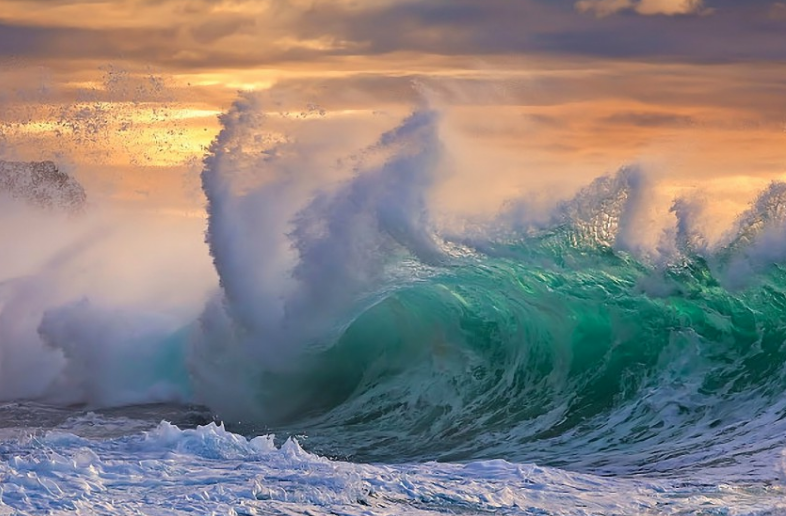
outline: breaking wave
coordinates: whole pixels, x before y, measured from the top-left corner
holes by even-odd
[[[51,350],[60,350],[69,378],[79,377],[83,391],[105,393],[82,401],[109,405],[148,399],[202,402],[229,424],[248,433],[304,434],[304,447],[333,456],[376,461],[507,459],[604,474],[699,472],[773,480],[786,426],[786,237],[786,185],[773,182],[722,241],[711,244],[699,229],[700,204],[680,198],[671,208],[675,222],[650,250],[638,244],[636,220],[648,187],[645,175],[633,167],[597,180],[541,218],[521,219],[521,210],[509,210],[480,230],[464,233],[442,229],[430,211],[430,194],[446,169],[437,113],[424,106],[350,161],[333,177],[324,176],[317,147],[287,131],[287,121],[269,119],[257,96],[243,95],[221,119],[223,128],[205,159],[201,182],[208,201],[207,241],[220,284],[195,321],[143,321],[146,332],[120,331],[116,321],[85,337],[85,329],[114,318],[87,301],[46,309],[35,330]],[[122,354],[84,346],[86,341],[104,345],[118,333],[125,335]],[[123,397],[105,387],[117,378],[124,384]],[[110,373],[96,378],[98,364]]]

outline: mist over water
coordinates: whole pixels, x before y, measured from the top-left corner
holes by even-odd
[[[451,148],[444,143],[442,111],[426,104],[348,153],[338,133],[344,123],[313,109],[294,114],[275,113],[259,94],[245,93],[220,118],[221,130],[205,154],[200,180],[206,201],[206,219],[139,212],[100,201],[76,216],[33,208],[20,199],[3,198],[0,207],[3,240],[14,243],[0,255],[0,399],[108,407],[157,402],[201,403],[240,432],[305,435],[304,447],[330,456],[385,462],[462,461],[500,458],[604,475],[646,474],[779,483],[786,415],[786,332],[781,323],[786,291],[782,262],[786,256],[786,187],[773,182],[720,240],[710,238],[704,228],[706,202],[691,196],[657,207],[651,194],[656,179],[635,165],[582,187],[572,199],[552,199],[547,208],[522,200],[508,202],[498,214],[464,225],[436,209],[435,194],[451,174]]]
[[[198,314],[206,292],[216,284],[204,246],[198,241],[200,220],[180,220],[93,206],[84,215],[39,211],[18,200],[3,199],[2,233],[9,242],[0,258],[2,274],[0,282],[0,371],[0,395],[4,400],[37,399],[60,403],[81,403],[104,406],[160,400],[189,400],[190,390],[182,348],[180,358],[166,358],[176,350],[163,344]]]

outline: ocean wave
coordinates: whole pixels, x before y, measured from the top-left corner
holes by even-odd
[[[0,378],[3,395],[102,406],[171,401],[204,403],[233,430],[249,434],[305,435],[304,446],[323,455],[366,461],[467,461],[505,458],[595,474],[708,475],[776,482],[786,422],[786,329],[781,322],[786,302],[785,186],[773,182],[721,242],[709,243],[696,220],[701,206],[683,199],[673,203],[674,224],[650,245],[642,240],[638,224],[647,195],[647,176],[633,166],[597,180],[544,216],[511,220],[511,210],[472,234],[443,230],[431,212],[430,192],[446,172],[439,113],[424,106],[344,165],[340,180],[319,176],[312,151],[283,117],[272,126],[257,95],[245,93],[221,119],[223,128],[206,156],[201,180],[208,203],[207,243],[220,283],[196,319],[186,309],[176,318],[149,310],[119,310],[90,299],[46,296],[63,276],[56,259],[47,275],[4,282],[0,326],[5,364],[45,362],[47,374],[34,379],[18,374]],[[318,117],[297,124],[320,124]]]

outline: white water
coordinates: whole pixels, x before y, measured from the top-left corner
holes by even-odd
[[[144,426],[144,422],[89,414],[67,420],[60,427],[41,435],[0,440],[0,514],[165,515],[205,514],[246,515],[424,515],[428,514],[617,515],[778,515],[786,513],[786,489],[782,486],[736,486],[719,484],[687,485],[678,481],[596,477],[528,464],[515,464],[500,460],[455,464],[434,463],[391,465],[357,464],[331,460],[305,452],[294,439],[276,447],[271,436],[261,436],[249,440],[213,424],[184,431],[164,421],[149,431],[114,438],[80,437],[76,434],[95,435]]]

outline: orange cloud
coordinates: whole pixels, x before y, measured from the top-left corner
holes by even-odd
[[[35,153],[29,159],[74,153],[82,165],[95,155],[96,176],[107,177],[107,166],[124,167],[122,191],[173,196],[179,176],[162,171],[197,159],[218,126],[213,114],[227,107],[239,89],[266,90],[271,111],[296,113],[312,102],[327,111],[326,119],[340,118],[349,151],[354,132],[395,124],[419,99],[413,84],[425,85],[448,107],[453,151],[468,172],[452,183],[450,200],[465,194],[467,206],[490,204],[518,190],[545,187],[545,180],[576,185],[630,161],[662,161],[670,181],[688,187],[727,176],[746,177],[757,184],[786,173],[783,122],[786,118],[781,18],[786,18],[786,1],[765,0],[739,4],[694,0],[577,0],[546,2],[539,0],[351,0],[275,2],[271,0],[57,0],[11,0],[0,13],[0,64],[0,109],[0,148]],[[489,171],[483,195],[477,193],[477,170]],[[73,112],[86,114],[74,125]],[[709,18],[710,5],[722,6]]]

